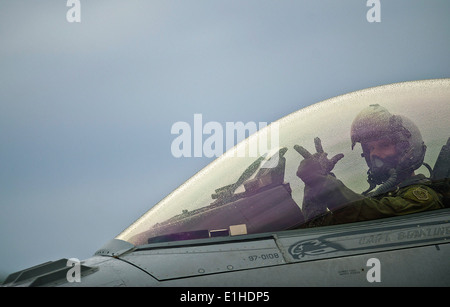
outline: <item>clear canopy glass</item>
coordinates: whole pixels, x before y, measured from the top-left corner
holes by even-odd
[[[365,160],[361,155],[362,150],[359,144],[352,150],[350,135],[351,125],[356,115],[363,109],[372,104],[379,104],[393,114],[404,115],[413,121],[419,128],[427,148],[424,161],[433,166],[442,147],[450,136],[450,79],[441,79],[400,83],[371,88],[332,98],[297,111],[260,130],[218,158],[158,203],[115,238],[137,245],[161,242],[213,237],[260,233],[284,230],[300,227],[305,221],[303,202],[305,183],[295,174],[303,158],[294,147],[299,144],[313,154],[315,150],[314,138],[320,137],[324,151],[331,157],[342,152],[345,156],[335,165],[333,172],[346,186],[358,194],[368,189],[367,174],[368,167]],[[429,176],[429,170],[422,165],[416,172]]]

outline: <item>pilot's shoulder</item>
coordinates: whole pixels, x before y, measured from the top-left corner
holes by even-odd
[[[426,184],[416,184],[418,185],[413,185],[402,188],[401,196],[406,199],[418,203],[427,204],[431,204],[435,203],[441,206],[442,204],[440,195],[430,186]]]

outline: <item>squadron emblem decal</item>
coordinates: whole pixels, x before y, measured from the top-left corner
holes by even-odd
[[[293,245],[289,248],[289,252],[294,259],[301,259],[307,256],[315,256],[330,253],[341,250],[341,249],[337,244],[333,244],[325,241],[325,242],[318,239],[314,239],[312,240],[300,241]]]

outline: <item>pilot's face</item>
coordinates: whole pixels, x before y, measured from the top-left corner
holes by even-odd
[[[370,159],[372,160],[376,157],[383,159],[389,158],[393,158],[397,156],[397,152],[396,147],[394,143],[388,139],[379,139],[381,140],[376,140],[368,142],[367,143],[367,147],[369,151]]]
[[[391,169],[395,169],[398,163],[398,156],[396,146],[393,142],[388,139],[380,139],[378,140],[370,141],[365,144],[369,154],[372,175],[374,176],[383,182],[389,178],[389,173]]]

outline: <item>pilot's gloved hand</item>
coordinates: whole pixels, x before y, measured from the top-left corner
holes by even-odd
[[[341,153],[334,156],[330,159],[327,158],[328,154],[323,150],[320,139],[317,136],[314,140],[316,150],[316,154],[312,154],[301,146],[297,145],[294,146],[294,149],[302,155],[304,159],[300,164],[297,171],[297,176],[304,181],[306,185],[313,186],[322,181],[327,175],[332,174],[331,172],[338,161],[345,156]]]

